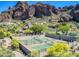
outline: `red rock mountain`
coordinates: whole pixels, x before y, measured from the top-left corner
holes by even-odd
[[[42,17],[42,15],[49,16],[50,16],[52,11],[56,9],[54,8],[53,7],[46,4],[38,3],[34,5],[29,6],[27,2],[20,1],[18,2],[17,3],[12,9],[10,6],[8,11],[5,11],[0,14],[0,18],[3,20],[7,19],[6,20],[13,18],[11,19],[15,19],[18,20],[16,19],[23,20],[24,20],[28,18],[33,16],[38,17]]]
[[[24,1],[19,1],[19,2],[17,2],[17,4],[14,7],[9,7],[7,11],[5,11],[0,14],[0,21],[8,21],[12,19],[14,19],[14,20],[25,20],[29,18],[34,16],[34,17],[51,16],[53,12],[53,14],[58,14],[59,13],[62,15],[60,16],[60,20],[62,16],[63,19],[65,19],[65,20],[67,19],[68,21],[69,19],[75,19],[76,20],[79,21],[79,17],[78,17],[79,16],[79,5],[77,4],[76,6],[66,6],[67,7],[59,8],[59,9],[54,6],[52,6],[47,4],[43,4],[38,2],[38,3],[30,6],[28,5],[28,3]],[[70,10],[70,12],[68,14],[65,14],[66,15],[62,14],[62,12],[65,12]],[[76,14],[74,15],[74,14]],[[63,15],[64,15],[64,16]]]

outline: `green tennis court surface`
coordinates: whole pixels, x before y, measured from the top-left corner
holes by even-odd
[[[40,45],[32,47],[32,48],[41,52],[44,51],[52,45],[45,44],[47,45]]]
[[[37,50],[41,52],[46,50],[48,48],[54,43],[46,37],[31,37],[27,39],[25,39],[21,41],[22,43],[23,44],[27,46],[27,45],[31,45],[31,48]],[[45,44],[42,44],[43,43]],[[36,46],[36,44],[37,44],[37,45]]]
[[[23,44],[27,45],[40,43],[46,42],[45,43],[49,42],[52,43],[50,40],[45,37],[45,38],[33,37],[34,38],[29,38],[26,40],[21,40]]]

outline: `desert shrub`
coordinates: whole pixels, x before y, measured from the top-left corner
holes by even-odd
[[[11,45],[15,48],[19,48],[19,44],[21,42],[15,38],[12,38]]]
[[[56,32],[54,31],[47,30],[46,33],[51,34],[56,34]]]
[[[10,50],[2,47],[1,47],[0,48],[0,57],[12,57],[16,55]]]
[[[58,56],[60,57],[63,56],[72,56],[72,54],[73,53],[69,52],[70,48],[68,44],[67,43],[57,42],[59,43],[54,43],[52,46],[47,49],[47,52],[49,56],[59,57]]]
[[[34,25],[30,28],[35,34],[37,33],[41,33],[43,30],[43,26],[38,24]]]
[[[67,34],[69,29],[69,26],[66,24],[62,24],[58,26],[58,30],[64,32],[62,33]]]
[[[31,52],[31,56],[30,54],[31,57],[35,57],[39,56],[39,51],[35,50],[34,50],[32,51]]]
[[[4,32],[0,32],[0,39],[3,39],[5,37]]]
[[[75,56],[78,57],[79,57],[79,53],[75,53]]]
[[[23,32],[26,33],[28,33],[33,32],[29,29],[27,29]]]
[[[0,32],[0,39],[3,39],[5,37],[10,36],[11,33],[8,31],[3,31],[5,30],[1,31]]]
[[[5,32],[4,33],[5,37],[7,37],[11,35],[11,32],[7,31]]]
[[[21,27],[22,29],[25,24],[25,22],[21,22],[20,25],[19,23],[15,31],[17,33],[19,33],[19,29],[20,31]]]
[[[48,28],[47,24],[43,24],[42,27],[43,27],[43,31],[41,32],[45,32],[49,29]]]
[[[4,30],[3,28],[0,28],[0,39],[3,39],[5,37]]]
[[[9,24],[11,25],[7,25],[7,31],[12,32],[10,33],[15,33],[16,26],[14,25],[16,24]]]
[[[62,54],[61,57],[69,57],[76,56],[71,52],[66,52]]]

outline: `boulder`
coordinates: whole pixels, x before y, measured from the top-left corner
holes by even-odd
[[[63,21],[71,21],[73,17],[71,15],[67,14],[61,14],[60,17],[62,20]]]
[[[73,18],[73,20],[79,22],[79,4],[78,4],[71,10],[70,14]]]
[[[26,20],[28,17],[29,19],[29,7],[27,3],[25,2],[19,2],[15,5],[15,9],[13,11],[12,17],[15,19]]]

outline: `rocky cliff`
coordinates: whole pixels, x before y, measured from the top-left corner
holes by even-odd
[[[5,11],[0,14],[0,20],[3,21],[8,21],[12,19],[19,20],[25,20],[29,18],[34,16],[35,17],[42,18],[44,16],[52,16],[53,18],[53,15],[59,15],[57,16],[60,20],[60,21],[64,20],[62,21],[67,21],[72,20],[79,21],[79,16],[78,18],[79,14],[79,5],[78,4],[75,6],[68,6],[61,8],[57,8],[54,6],[53,6],[46,4],[39,3],[29,6],[27,2],[21,1],[17,2],[17,4],[13,7],[11,8],[10,6],[7,11]],[[55,16],[55,18],[56,18],[56,17]]]
[[[17,3],[12,9],[10,6],[8,11],[5,11],[0,14],[1,19],[3,20],[13,18],[11,19],[15,19],[18,20],[16,19],[23,20],[24,20],[28,18],[33,16],[38,17],[42,17],[43,15],[48,16],[52,15],[51,14],[51,12],[57,13],[55,10],[55,8],[51,6],[46,4],[38,3],[34,5],[29,6],[27,2],[24,2],[21,1],[17,2]]]

